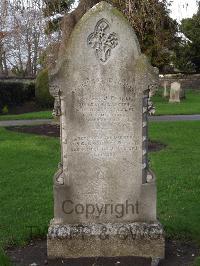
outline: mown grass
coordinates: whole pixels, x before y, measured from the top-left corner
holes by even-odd
[[[52,111],[41,111],[39,112],[34,112],[21,114],[15,115],[0,115],[0,121],[17,120],[25,120],[42,119],[52,119]]]
[[[150,132],[151,139],[159,140],[162,142],[167,144],[167,148],[157,153],[153,153],[150,155],[152,168],[154,169],[157,176],[158,192],[158,214],[161,221],[164,226],[168,236],[174,238],[185,238],[194,240],[200,244],[200,225],[199,221],[200,215],[200,210],[199,206],[200,202],[200,154],[199,150],[200,146],[200,139],[199,135],[200,129],[200,122],[173,122],[151,123]]]
[[[200,266],[200,257],[196,259],[194,263],[194,266]]]
[[[181,115],[200,114],[200,91],[186,91],[186,99],[181,100],[181,103],[169,103],[169,99],[163,98],[162,95],[163,91],[159,90],[156,95],[152,98],[154,104],[156,108],[156,111],[155,115]]]
[[[23,245],[31,238],[31,231],[30,227],[32,227],[32,236],[46,236],[48,223],[53,216],[53,203],[52,178],[57,168],[57,164],[59,161],[60,148],[58,139],[19,133],[11,132],[3,128],[0,128],[0,196],[0,246],[5,247],[11,244]],[[191,122],[174,122],[150,123],[150,136],[152,140],[158,140],[168,145],[167,148],[159,152],[151,153],[150,158],[151,166],[157,175],[158,193],[158,216],[164,226],[168,237],[183,239],[190,239],[200,244],[200,225],[199,221],[200,213],[200,151],[199,153],[200,141],[199,135],[200,129],[200,121],[195,121]],[[4,265],[1,261],[6,260],[5,256],[1,255],[0,256],[0,265]]]
[[[5,255],[4,251],[0,249],[0,265],[3,266],[11,266],[12,264],[9,258]]]
[[[59,160],[59,139],[23,134],[18,134],[2,128],[0,130],[0,166],[1,170],[0,175],[0,200],[1,204],[0,209],[0,246],[6,246],[10,244],[23,244],[31,237],[31,231],[30,227],[33,226],[33,235],[40,235],[45,236],[48,223],[53,216],[52,209],[53,196],[52,191],[52,182],[53,176],[57,168],[57,164]]]

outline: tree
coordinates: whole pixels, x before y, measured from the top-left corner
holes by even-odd
[[[184,19],[181,21],[180,30],[184,35],[182,42],[178,47],[177,51],[176,62],[177,66],[181,69],[186,71],[189,66],[199,72],[200,70],[200,0],[198,4],[199,5],[197,13],[191,18]]]
[[[136,33],[139,40],[142,51],[150,58],[153,65],[158,67],[161,70],[170,63],[170,56],[171,52],[174,48],[178,39],[177,38],[176,34],[178,30],[178,26],[177,22],[170,17],[170,14],[168,1],[164,0],[161,1],[157,0],[127,0],[123,1],[117,0],[111,0],[111,2],[122,11],[130,22]]]
[[[8,68],[6,60],[5,42],[6,35],[7,35],[6,27],[7,11],[7,2],[3,2],[0,6],[0,74],[7,75],[8,75]]]
[[[44,34],[45,28],[45,23],[42,10],[43,4],[42,0],[21,0],[17,1],[9,0],[2,0],[0,7],[0,72],[4,73],[8,72],[8,68],[12,70],[15,74],[23,76],[35,76],[38,70],[39,64],[39,58],[41,54],[46,48],[49,42],[49,38]]]
[[[25,6],[21,3],[15,5],[10,1],[8,10],[9,14],[9,28],[10,28],[6,46],[7,46],[7,55],[9,63],[17,74],[28,76],[35,76],[37,72],[38,59],[40,51],[44,46],[45,48],[44,29],[43,15],[38,6],[38,2],[32,2],[31,5],[25,5]]]
[[[49,18],[47,25],[46,32],[49,33],[56,31],[59,31],[61,27],[61,22],[64,15],[68,13],[71,9],[73,4],[74,4],[75,0],[44,0],[44,6],[43,8],[44,16]]]
[[[176,35],[177,29],[177,23],[169,17],[168,1],[166,0],[120,0],[107,0],[111,3],[120,10],[121,10],[130,22],[134,29],[138,37],[141,47],[142,51],[149,56],[151,60],[153,65],[163,69],[165,65],[170,63],[170,52],[175,46],[177,40]],[[64,5],[61,11],[61,13],[65,11],[66,15],[63,23],[63,29],[65,36],[67,40],[73,28],[78,21],[84,14],[87,10],[100,1],[101,0],[80,0],[78,7],[74,11],[69,14],[66,14],[74,1],[67,1],[68,5],[66,10]],[[52,15],[58,13],[59,8],[58,8],[50,4],[50,14]],[[62,3],[62,1],[56,0],[56,4],[58,1]],[[57,27],[50,27],[55,29]],[[61,44],[64,46],[66,44]],[[55,24],[56,26],[59,24]]]

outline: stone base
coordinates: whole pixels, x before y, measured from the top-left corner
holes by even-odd
[[[169,99],[169,103],[180,103],[180,100],[176,99],[178,100]]]
[[[61,258],[65,259],[69,258],[92,257],[120,257],[129,256],[158,258],[162,259],[165,255],[165,242],[163,229],[160,223],[149,224],[143,223],[126,223],[124,224],[100,224],[78,225],[60,225],[52,224],[49,228],[47,242],[47,252],[49,258]]]

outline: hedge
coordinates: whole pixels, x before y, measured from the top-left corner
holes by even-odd
[[[0,113],[2,113],[4,108],[6,107],[10,107],[22,105],[24,102],[32,100],[35,98],[35,84],[34,82],[30,82],[8,81],[0,81]]]
[[[53,107],[54,99],[50,94],[49,91],[48,71],[47,69],[44,69],[38,73],[36,80],[36,86],[35,90],[36,102],[42,107],[51,108]]]

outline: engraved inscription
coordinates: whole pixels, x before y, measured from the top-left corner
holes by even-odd
[[[101,157],[111,157],[116,156],[114,157],[122,156],[128,152],[131,152],[135,150],[138,150],[138,141],[137,141],[135,136],[133,135],[116,135],[114,136],[109,135],[105,136],[81,136],[73,137],[73,138],[70,144],[71,148],[71,152],[80,153],[87,153],[91,155],[98,158]]]
[[[94,125],[99,128],[101,123],[101,128],[107,128],[120,123],[128,125],[129,124],[131,126],[137,101],[139,97],[137,87],[134,83],[130,84],[123,80],[116,83],[111,79],[108,80],[106,85],[103,86],[102,80],[95,77],[96,78],[91,78],[84,81],[80,84],[75,92],[74,108],[74,112],[81,121],[89,122],[87,123],[91,124],[97,122],[98,124]],[[95,94],[91,92],[87,93],[90,86],[89,84],[98,84],[99,90]],[[121,90],[118,94],[110,88],[120,86]]]
[[[106,115],[110,115],[109,114],[113,115],[112,112],[122,112],[134,111],[134,99],[131,97],[118,97],[111,95],[107,95],[109,96],[102,96],[96,97],[90,96],[86,98],[82,98],[82,100],[77,103],[76,111],[80,111],[85,113],[90,112],[94,112],[95,116],[97,112],[101,112],[106,111]]]
[[[96,24],[94,32],[89,35],[88,40],[88,45],[94,49],[95,49],[95,52],[96,56],[100,61],[100,62],[104,63],[110,58],[112,50],[118,45],[119,41],[116,33],[110,33],[110,27],[108,21],[104,19],[102,19]]]
[[[103,123],[104,127],[107,128],[106,124],[111,125],[118,123],[125,123],[128,125],[129,122],[132,123],[132,115],[134,111],[135,107],[135,101],[134,97],[130,96],[115,96],[111,94],[101,95],[97,96],[93,95],[87,96],[77,95],[75,106],[75,111],[84,121],[91,122]]]

